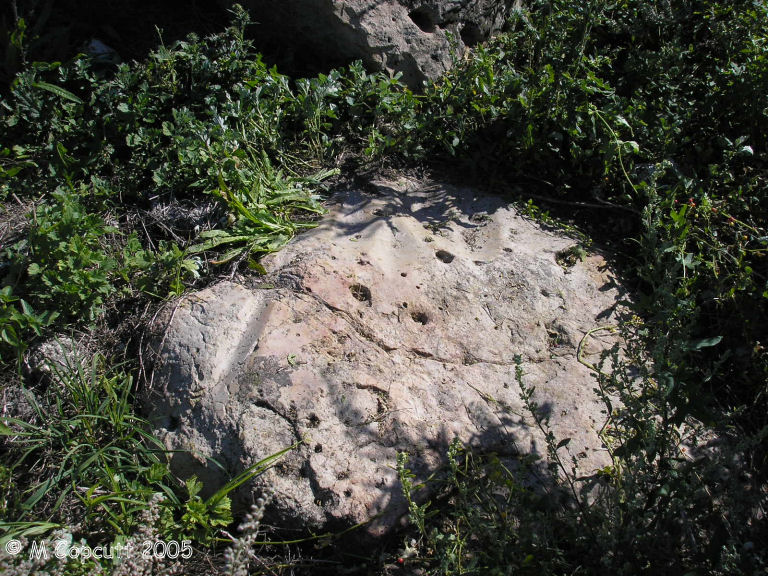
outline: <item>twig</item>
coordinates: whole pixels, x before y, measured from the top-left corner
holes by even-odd
[[[638,210],[630,207],[613,204],[603,200],[601,203],[593,203],[577,201],[569,201],[556,199],[546,196],[525,192],[527,193],[520,193],[522,196],[529,197],[546,202],[560,205],[573,206],[585,208],[606,209],[618,210],[632,213],[638,215],[642,213]]]
[[[607,330],[612,333],[616,331],[618,327],[613,325],[606,325],[594,328],[588,331],[580,341],[577,348],[577,358],[578,362],[600,375],[605,376],[605,374],[597,367],[583,358],[582,356],[584,349],[585,343],[589,337],[598,332]]]

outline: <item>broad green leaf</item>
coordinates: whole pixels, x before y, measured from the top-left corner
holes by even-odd
[[[685,344],[683,349],[689,351],[696,351],[700,350],[704,348],[712,347],[718,344],[722,341],[723,336],[717,336],[709,338],[694,340],[690,341]]]

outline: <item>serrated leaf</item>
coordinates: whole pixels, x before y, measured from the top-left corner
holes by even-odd
[[[196,476],[193,476],[185,481],[186,486],[190,499],[193,499],[202,490],[203,484],[198,480]]]

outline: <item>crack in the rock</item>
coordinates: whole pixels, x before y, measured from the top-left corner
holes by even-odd
[[[387,353],[399,350],[401,348],[391,346],[387,344],[373,334],[368,330],[348,312],[329,303],[321,297],[313,293],[307,295],[332,312],[336,313],[344,317],[353,330],[358,336],[374,345]],[[304,295],[297,292],[296,296],[300,298]]]
[[[298,444],[303,443],[304,439],[298,428],[297,422],[277,408],[268,400],[261,398],[256,400],[254,403],[256,407],[265,408],[284,420],[290,427]]]
[[[427,351],[416,348],[408,348],[403,350],[409,354],[419,358],[426,359],[445,364],[455,366],[482,364],[497,366],[507,367],[516,365],[514,361],[501,361],[478,358],[473,355],[468,354],[461,360],[454,359],[437,356]]]
[[[479,358],[473,358],[471,364],[486,364],[494,366],[508,367],[517,365],[514,361],[498,361]]]
[[[306,478],[313,495],[313,501],[319,508],[324,508],[329,504],[335,502],[335,496],[332,490],[320,486],[317,476],[311,464],[311,455],[307,453],[302,454],[299,451],[298,455],[302,462],[300,469],[302,477]],[[256,401],[255,405],[270,411],[287,422],[291,428],[298,444],[299,444],[298,450],[301,450],[301,444],[306,445],[306,440],[299,431],[297,421],[284,413],[267,400],[262,398]]]
[[[313,503],[317,506],[322,509],[326,516],[326,520],[332,518],[326,509],[328,505],[336,504],[338,496],[335,495],[331,489],[322,487],[319,482],[317,474],[312,466],[310,457],[306,457],[301,468],[301,475],[308,481],[313,497]]]
[[[355,383],[355,388],[363,390],[378,392],[385,394],[388,398],[390,394],[389,391],[376,385],[370,384]]]
[[[348,312],[331,304],[318,295],[310,292],[308,296],[329,310],[342,316],[358,336],[387,353],[398,351],[403,352],[409,355],[442,363],[452,365],[484,364],[507,367],[515,366],[515,361],[498,361],[482,358],[478,358],[473,355],[468,355],[469,362],[465,360],[461,361],[437,356],[427,351],[422,350],[418,348],[404,348],[395,346],[391,346],[387,344],[373,334]],[[301,298],[304,294],[296,293],[297,297]]]
[[[429,352],[419,349],[415,348],[411,348],[407,350],[417,356],[422,358],[433,359],[440,361],[440,359],[435,357],[435,355]]]

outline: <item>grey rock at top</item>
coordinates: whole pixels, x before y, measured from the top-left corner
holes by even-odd
[[[304,439],[305,443],[237,497],[237,504],[244,507],[268,484],[276,493],[272,522],[315,529],[350,526],[377,516],[364,530],[373,537],[393,528],[405,510],[395,470],[397,451],[409,451],[417,474],[422,478],[439,467],[453,438],[514,462],[518,454],[546,455],[546,442],[525,411],[515,379],[515,357],[521,357],[527,385],[536,387],[535,399],[547,413],[557,439],[572,438],[562,454],[568,463],[573,455],[583,476],[611,463],[597,433],[605,420],[603,405],[595,398],[593,374],[575,358],[578,344],[590,328],[619,322],[619,287],[600,254],[592,254],[564,269],[556,255],[574,244],[574,240],[523,218],[501,199],[479,195],[470,190],[400,180],[377,183],[374,192],[349,191],[336,197],[334,207],[318,226],[263,261],[269,273],[259,288],[225,281],[170,304],[156,322],[154,377],[147,404],[155,432],[173,453],[172,468],[182,478],[196,473],[210,492],[256,461]],[[591,337],[584,351],[593,364],[601,350],[617,341]]]
[[[344,65],[360,58],[370,68],[402,73],[403,82],[416,89],[425,80],[434,80],[450,68],[452,49],[460,57],[466,47],[476,44],[503,28],[513,0],[435,0],[426,2],[411,0],[240,0],[240,4],[246,8],[256,22],[252,31],[260,46],[270,45],[284,57],[314,63],[315,72],[324,67]],[[227,0],[218,0],[224,6],[231,6],[234,2]]]

